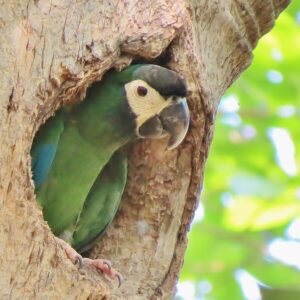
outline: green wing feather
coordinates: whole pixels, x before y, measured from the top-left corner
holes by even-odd
[[[38,199],[43,208],[44,217],[49,224],[54,234],[58,235],[66,228],[75,223],[93,184],[104,165],[105,165],[113,154],[109,151],[100,152],[83,137],[79,133],[77,127],[66,124],[59,141],[56,153],[48,178],[37,192]]]
[[[90,243],[96,238],[103,233],[108,224],[111,222],[117,211],[125,187],[127,176],[127,159],[125,154],[121,151],[117,151],[113,156],[97,178],[84,204],[84,206],[78,219],[71,244],[75,249],[79,249],[82,251],[86,251]],[[68,230],[65,230],[64,235],[68,236],[69,234]]]

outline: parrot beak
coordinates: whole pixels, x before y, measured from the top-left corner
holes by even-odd
[[[165,108],[160,112],[159,117],[163,128],[170,136],[167,148],[167,150],[171,150],[177,147],[183,140],[186,135],[189,126],[190,116],[186,98],[180,98],[175,103]]]
[[[138,132],[138,136],[142,138],[150,138],[159,139],[164,137],[168,134],[170,135],[167,150],[171,150],[177,147],[183,140],[187,132],[189,125],[190,116],[186,98],[177,98],[172,104],[164,108],[159,114],[154,116],[150,118],[139,127]]]

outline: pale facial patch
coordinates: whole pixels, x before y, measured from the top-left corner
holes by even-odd
[[[125,89],[128,101],[130,106],[132,110],[137,116],[136,120],[137,124],[138,129],[145,121],[154,116],[159,114],[165,107],[171,105],[172,101],[171,99],[167,99],[163,98],[160,94],[143,80],[135,80],[130,82],[125,85]],[[139,87],[143,87],[147,89],[147,95],[139,95],[138,90]]]

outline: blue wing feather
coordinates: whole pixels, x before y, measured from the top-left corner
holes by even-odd
[[[33,178],[35,185],[36,188],[39,188],[45,180],[46,180],[52,165],[55,155],[57,148],[57,144],[43,144],[45,145],[41,145],[36,149],[35,154],[32,161],[32,166]]]
[[[31,151],[32,161],[32,166],[33,178],[35,185],[36,189],[40,187],[47,178],[52,166],[59,143],[60,137],[64,129],[64,115],[62,111],[59,111],[54,117],[50,118],[44,126],[39,130],[34,139]]]

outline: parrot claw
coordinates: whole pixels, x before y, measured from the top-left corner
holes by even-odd
[[[111,263],[109,260],[101,259],[95,259],[93,260],[88,258],[84,258],[84,261],[88,264],[94,267],[99,271],[104,274],[110,279],[115,279],[115,277],[118,281],[118,287],[120,287],[123,281],[123,277],[122,276],[119,272],[112,268]]]
[[[112,267],[111,265],[111,262],[107,260],[103,260],[103,263],[105,266],[106,264],[109,269],[110,271]]]
[[[123,279],[122,275],[118,272],[117,272],[116,276],[118,280],[118,287],[120,287],[123,281]]]
[[[78,267],[80,270],[83,266],[83,258],[79,255],[77,255],[77,257],[75,259],[74,265],[77,265],[78,263]]]

